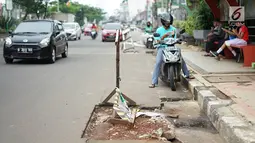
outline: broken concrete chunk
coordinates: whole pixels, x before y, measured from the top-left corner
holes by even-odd
[[[163,132],[162,137],[164,137],[168,140],[171,140],[176,138],[175,130],[171,129],[173,130],[170,130]]]

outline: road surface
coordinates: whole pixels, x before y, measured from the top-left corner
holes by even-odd
[[[80,137],[87,121],[94,106],[105,98],[115,87],[115,50],[114,43],[110,42],[101,42],[100,35],[95,41],[88,37],[82,37],[82,41],[69,41],[69,57],[65,59],[59,58],[55,64],[46,64],[39,61],[19,61],[10,65],[6,65],[2,57],[2,48],[0,51],[1,58],[0,59],[0,143],[76,143],[85,142]],[[141,47],[138,54],[125,54],[121,55],[121,90],[140,104],[153,105],[159,105],[159,96],[186,96],[182,91],[173,93],[169,88],[161,87],[154,89],[148,89],[151,78],[151,72],[153,67],[154,61],[151,55],[146,54]],[[134,34],[133,38],[139,40],[139,34]]]

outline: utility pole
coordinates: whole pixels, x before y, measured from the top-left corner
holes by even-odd
[[[169,10],[170,0],[167,0],[167,13],[169,13]]]

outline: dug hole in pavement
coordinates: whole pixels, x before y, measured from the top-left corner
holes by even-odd
[[[87,142],[94,143],[107,142],[111,143],[124,142],[128,143],[159,142],[188,143],[202,142],[213,143],[224,143],[207,117],[200,109],[199,104],[195,101],[191,101],[189,95],[184,98],[176,98],[175,95],[179,92],[169,92],[171,88],[166,88],[167,94],[162,99],[159,94],[159,99],[161,99],[161,103],[156,101],[151,101],[157,103],[157,106],[139,105],[128,102],[133,100],[134,98],[140,100],[136,95],[142,95],[144,100],[151,98],[150,95],[137,94],[137,92],[131,91],[132,94],[128,95],[133,97],[130,100],[125,97],[125,89],[123,93],[118,88],[116,93],[113,89],[114,97],[113,103],[109,103],[107,99],[103,102],[95,106],[87,123],[81,137],[85,139]],[[141,83],[133,82],[133,87],[138,85],[138,88],[142,88],[138,93],[146,93],[142,90],[150,91],[148,88],[147,82],[141,87]],[[142,55],[146,53],[143,48],[143,52],[136,54],[137,59],[133,57],[132,60],[144,60]],[[166,96],[170,94],[174,94],[174,96],[170,95],[170,98],[174,98],[179,100],[165,100]],[[153,61],[149,69],[153,69],[154,61]],[[152,75],[147,75],[146,80]],[[142,68],[145,68],[145,66],[138,65]],[[165,102],[167,101],[175,101],[173,102]],[[126,88],[130,90],[133,88]],[[143,76],[145,76],[144,72]]]

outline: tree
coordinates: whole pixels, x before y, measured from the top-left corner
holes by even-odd
[[[25,11],[25,16],[23,18],[24,21],[26,19],[28,14],[36,14],[36,15],[38,19],[42,14],[45,14],[45,10],[46,6],[43,1],[44,0],[13,0],[13,3],[21,6]]]
[[[84,8],[81,8],[80,10],[76,12],[75,17],[75,21],[81,25],[84,25],[84,16],[85,18],[84,13]]]

